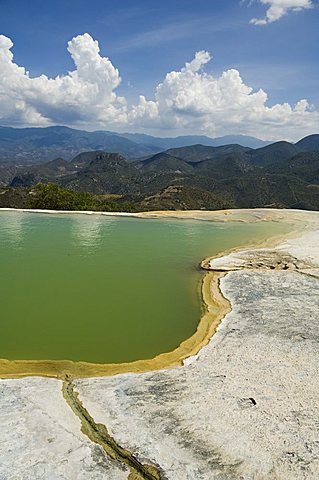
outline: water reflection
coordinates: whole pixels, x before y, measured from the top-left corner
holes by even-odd
[[[13,212],[5,215],[1,215],[0,220],[0,228],[1,236],[8,242],[12,245],[17,246],[21,245],[23,239],[24,223],[25,218],[22,214]]]
[[[195,222],[188,222],[183,225],[186,238],[188,240],[192,242],[197,241],[198,237],[201,233],[202,229],[200,224],[199,223],[194,221]]]
[[[98,246],[101,242],[101,238],[110,235],[111,232],[114,225],[114,219],[110,218],[106,218],[98,215],[94,215],[88,216],[80,215],[72,217],[72,232],[75,239],[75,243],[83,247],[88,247],[93,248]]]

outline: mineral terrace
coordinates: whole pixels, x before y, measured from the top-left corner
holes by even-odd
[[[207,269],[227,272],[220,282],[221,291],[231,304],[231,312],[226,315],[212,339],[196,356],[187,359],[184,366],[154,372],[121,374],[116,376],[72,380],[72,386],[91,420],[93,430],[106,432],[128,455],[128,460],[107,452],[103,435],[82,433],[80,417],[74,413],[62,392],[63,381],[52,378],[31,377],[18,379],[4,379],[0,381],[0,480],[95,480],[150,479],[189,480],[226,480],[319,479],[319,294],[319,213],[311,212],[304,213],[291,211],[286,214],[292,220],[297,217],[307,223],[302,237],[287,239],[275,248],[244,250],[204,262]],[[138,469],[146,465],[155,467],[148,470]]]

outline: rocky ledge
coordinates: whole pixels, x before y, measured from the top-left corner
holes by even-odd
[[[318,380],[319,358],[319,212],[302,214],[309,226],[302,237],[287,240],[277,247],[245,250],[205,262],[204,268],[227,272],[220,282],[221,291],[231,304],[231,312],[227,314],[209,343],[197,356],[189,358],[183,367],[140,374],[133,373],[107,377],[72,380],[72,388],[79,394],[74,399],[75,407],[70,408],[70,399],[63,398],[61,380],[40,378],[8,379],[0,381],[0,480],[32,479],[69,480],[129,479],[206,480],[263,480],[318,479],[319,465],[319,384]],[[129,454],[123,459],[106,449],[107,436]],[[82,420],[86,415],[92,433]],[[148,470],[138,470],[142,465],[153,466]]]

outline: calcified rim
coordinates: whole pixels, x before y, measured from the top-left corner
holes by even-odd
[[[231,310],[229,302],[222,294],[220,288],[220,280],[226,273],[208,271],[202,281],[202,288],[203,314],[199,322],[196,332],[171,352],[163,353],[151,359],[123,363],[107,364],[98,364],[80,361],[60,360],[12,360],[0,359],[0,378],[16,378],[28,376],[41,376],[59,378],[81,378],[86,377],[109,376],[127,372],[137,373],[174,367],[182,365],[185,359],[195,355],[207,344],[225,315]],[[238,221],[248,223],[264,221],[272,221],[285,222],[291,226],[291,232],[285,235],[273,236],[266,241],[247,243],[246,247],[242,246],[227,251],[218,255],[223,255],[249,247],[274,246],[287,237],[296,236],[300,230],[304,230],[310,222],[308,216],[311,212],[292,210],[262,209],[242,210],[204,211],[177,211],[147,212],[132,214],[121,212],[67,212],[44,210],[0,209],[0,211],[19,211],[35,213],[66,214],[94,214],[111,216],[129,216],[141,218],[165,218],[216,221]],[[206,264],[212,257],[203,260],[202,264]]]

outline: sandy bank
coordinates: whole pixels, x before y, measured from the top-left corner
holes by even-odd
[[[124,217],[147,218],[156,218],[191,219],[213,221],[239,221],[243,222],[254,221],[267,221],[271,220],[276,221],[289,220],[300,221],[308,219],[311,215],[315,216],[316,212],[302,210],[282,209],[269,209],[265,208],[247,209],[234,209],[210,211],[202,210],[184,210],[136,212],[137,213],[127,212],[114,212],[57,210],[35,209],[0,208],[0,212],[24,212],[29,213],[52,214],[67,215],[71,214],[80,215],[89,215],[112,216]]]

